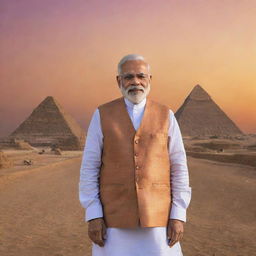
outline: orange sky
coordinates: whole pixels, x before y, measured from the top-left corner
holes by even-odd
[[[86,129],[92,113],[98,105],[120,96],[115,80],[116,66],[121,57],[130,53],[143,54],[151,65],[153,77],[151,97],[169,106],[175,112],[195,85],[199,84],[210,94],[215,101],[245,133],[256,133],[256,47],[256,1],[223,0],[207,1],[183,0],[171,1],[138,1],[96,0],[92,1],[72,0],[29,0],[17,1],[1,0],[1,38],[0,79],[1,83],[0,104],[0,136],[7,135],[17,127],[47,95],[51,95]]]

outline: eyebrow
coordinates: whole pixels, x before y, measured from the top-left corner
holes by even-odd
[[[134,75],[143,74],[147,74],[149,73],[140,72],[138,73],[124,73],[120,75]]]

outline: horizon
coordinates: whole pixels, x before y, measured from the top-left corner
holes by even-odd
[[[79,125],[83,128],[79,123],[74,117],[72,114],[65,110],[65,109],[61,103],[62,102],[59,102],[57,98],[53,96],[49,95],[48,95],[40,102],[35,106],[27,117],[27,118],[22,121],[13,131],[8,134],[9,135],[17,129],[19,125],[25,121],[39,105],[48,98],[51,97],[59,106],[60,104],[61,109],[67,114],[71,115]],[[201,85],[198,84],[194,86],[188,95],[184,98],[183,102],[178,108],[175,112],[174,110],[175,116],[176,114],[176,113],[182,106],[187,99],[188,98],[189,98],[193,90],[194,91],[199,86],[200,89],[205,92],[210,96],[211,100],[212,101],[217,104],[217,106],[221,108],[222,112],[223,110],[224,114],[226,114],[228,118],[230,118],[223,109],[219,106],[217,102],[214,101],[212,97],[208,93]],[[238,127],[242,132],[244,135],[248,135],[251,133],[248,133],[244,132],[238,125]],[[0,136],[0,139],[6,138],[8,136],[6,135],[4,136]],[[236,125],[237,125],[232,119],[231,119],[235,124]],[[90,124],[88,122],[87,126]],[[85,130],[84,130],[86,134],[86,128]],[[123,97],[121,94],[120,97]],[[150,96],[149,94],[149,98],[151,98]],[[87,128],[89,127],[85,127]]]

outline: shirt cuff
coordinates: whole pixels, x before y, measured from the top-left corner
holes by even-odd
[[[172,205],[170,215],[170,219],[176,219],[186,222],[186,209],[180,208],[174,205]]]
[[[85,221],[88,221],[92,219],[99,218],[103,217],[103,213],[102,206],[98,204],[94,204],[96,205],[92,205],[86,208],[86,214]]]

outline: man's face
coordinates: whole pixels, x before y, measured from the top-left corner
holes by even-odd
[[[150,90],[150,84],[152,76],[149,73],[148,67],[147,63],[141,60],[132,60],[125,62],[122,66],[122,71],[120,75],[117,78],[118,85],[124,97],[128,98],[131,101],[136,104],[140,103],[148,94]]]

